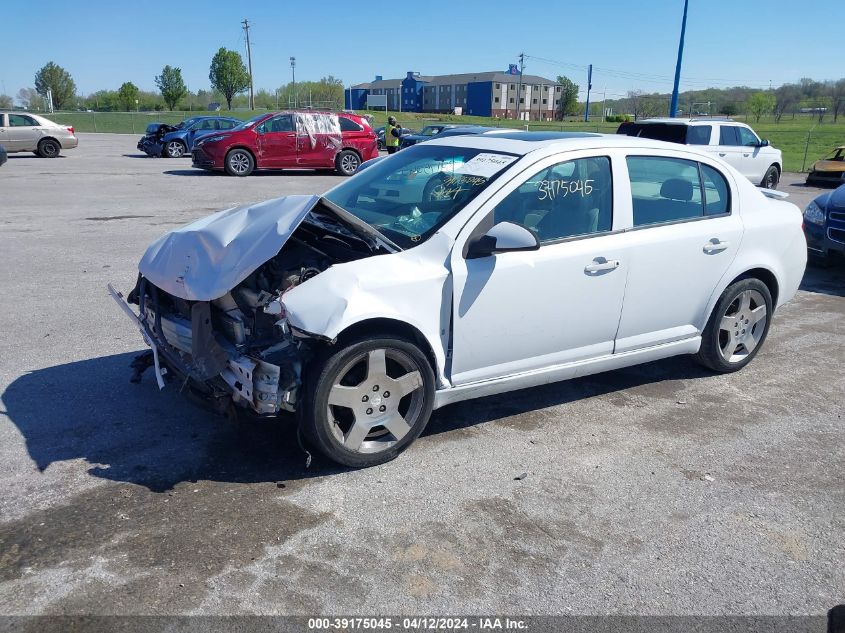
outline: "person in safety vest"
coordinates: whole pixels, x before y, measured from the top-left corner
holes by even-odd
[[[401,133],[401,128],[397,127],[397,122],[395,117],[389,115],[388,122],[385,128],[384,141],[388,154],[394,154],[399,148]]]

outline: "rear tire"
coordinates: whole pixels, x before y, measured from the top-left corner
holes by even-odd
[[[300,427],[304,435],[314,447],[331,460],[355,468],[371,467],[392,460],[417,438],[426,426],[433,408],[435,380],[431,366],[425,354],[413,343],[390,335],[366,337],[350,344],[328,348],[322,358],[316,358],[307,372],[300,411]]]
[[[336,157],[335,164],[337,172],[345,176],[351,176],[356,172],[361,163],[360,156],[355,151],[349,150],[342,150]]]
[[[52,139],[43,139],[38,144],[37,155],[43,158],[54,158],[59,156],[61,148],[58,142]]]
[[[253,171],[255,166],[254,160],[251,154],[245,150],[241,149],[233,149],[226,155],[225,162],[225,169],[226,173],[232,176],[243,177],[250,175]]]
[[[780,175],[780,171],[776,165],[771,165],[766,172],[762,181],[761,186],[768,189],[777,189],[779,181]]]
[[[757,278],[747,278],[735,282],[725,290],[716,305],[703,331],[700,350],[695,356],[696,361],[715,372],[730,373],[742,369],[757,355],[765,340],[770,326],[773,308],[771,294],[767,286]]]

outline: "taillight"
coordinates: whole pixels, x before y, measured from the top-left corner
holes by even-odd
[[[68,126],[67,129],[71,134],[74,134],[74,127],[70,126]]]

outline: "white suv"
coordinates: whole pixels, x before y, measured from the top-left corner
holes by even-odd
[[[735,168],[753,183],[766,188],[773,189],[777,187],[783,164],[781,151],[769,145],[768,140],[762,140],[748,125],[728,119],[714,118],[685,119],[681,118],[655,118],[622,123],[616,133],[625,135],[699,146],[704,150],[716,155]]]

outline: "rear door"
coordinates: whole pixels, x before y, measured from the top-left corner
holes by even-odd
[[[8,136],[7,127],[6,114],[0,112],[0,145],[3,145],[5,149],[9,150],[8,143]]]
[[[699,334],[707,318],[705,311],[712,294],[738,252],[743,233],[742,222],[737,212],[735,186],[731,178],[712,166],[683,156],[669,157],[645,151],[627,157],[625,162],[633,213],[631,229],[625,233],[630,265],[623,308],[614,351],[620,353],[693,337]]]
[[[258,166],[266,168],[280,168],[297,166],[297,135],[294,128],[293,117],[289,114],[284,114],[267,119],[256,128],[258,143]]]
[[[7,141],[6,148],[10,151],[36,151],[39,139],[43,136],[40,124],[31,116],[20,114],[8,114]]]

